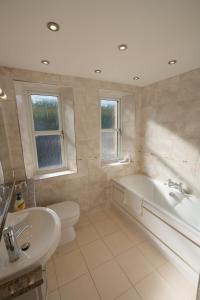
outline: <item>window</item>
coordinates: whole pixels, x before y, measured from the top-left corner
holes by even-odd
[[[16,81],[14,83],[15,87],[16,99],[20,130],[26,176],[28,178],[42,179],[75,173],[77,172],[77,162],[76,149],[74,107],[74,91],[73,87],[52,85],[42,83],[36,83]]]
[[[60,98],[58,95],[38,93],[29,93],[30,105],[32,117],[32,128],[33,144],[35,159],[36,170],[43,171],[55,169],[60,169],[64,167],[65,159],[64,149],[63,142],[64,137],[61,116],[61,107]]]
[[[119,159],[120,151],[120,138],[121,134],[120,127],[120,101],[115,99],[102,99],[101,102],[101,156],[102,160],[107,161],[111,161]]]

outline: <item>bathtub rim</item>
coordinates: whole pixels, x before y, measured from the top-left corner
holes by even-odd
[[[200,230],[197,229],[191,225],[186,222],[185,222],[166,210],[161,206],[160,206],[156,203],[148,199],[143,195],[137,191],[134,191],[121,183],[119,181],[120,178],[127,177],[142,176],[140,177],[148,178],[152,183],[156,181],[159,183],[163,183],[162,181],[155,179],[153,179],[143,174],[134,174],[126,176],[122,176],[119,178],[112,178],[110,183],[119,186],[123,189],[123,192],[125,189],[139,197],[142,201],[142,208],[148,209],[148,210],[174,229],[178,231],[179,233],[183,235],[188,239],[199,247],[200,247]],[[123,207],[123,203],[121,206]]]

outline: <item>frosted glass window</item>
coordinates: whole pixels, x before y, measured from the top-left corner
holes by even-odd
[[[115,160],[119,158],[120,146],[120,107],[119,100],[111,99],[101,99],[101,158],[106,161]]]
[[[62,162],[61,143],[61,137],[58,135],[46,135],[48,136],[42,135],[44,136],[37,136],[36,139],[36,144],[38,163],[38,167],[40,168],[44,168],[53,167],[58,168],[62,166]]]
[[[60,115],[60,98],[56,95],[40,94],[34,93],[36,94],[30,94],[30,100],[32,115],[32,127],[36,152],[36,169],[43,170],[48,170],[63,168],[64,164],[64,157],[65,155],[63,147],[64,132],[62,129],[62,121]]]
[[[118,140],[117,132],[102,132],[102,156],[104,160],[112,160],[113,158],[117,158],[118,150],[118,146],[117,148],[118,143],[117,138]]]

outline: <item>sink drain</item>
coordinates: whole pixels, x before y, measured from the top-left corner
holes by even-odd
[[[28,242],[24,243],[21,247],[22,252],[23,251],[27,251],[29,249],[30,245],[30,244],[31,243]]]

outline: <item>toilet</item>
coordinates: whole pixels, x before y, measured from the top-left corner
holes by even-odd
[[[76,202],[70,201],[63,201],[65,202],[58,203],[48,206],[48,208],[49,208],[56,212],[60,219],[61,223],[61,235],[60,246],[71,241],[75,239],[76,235],[75,231],[74,226],[78,221],[80,216],[80,206]]]

